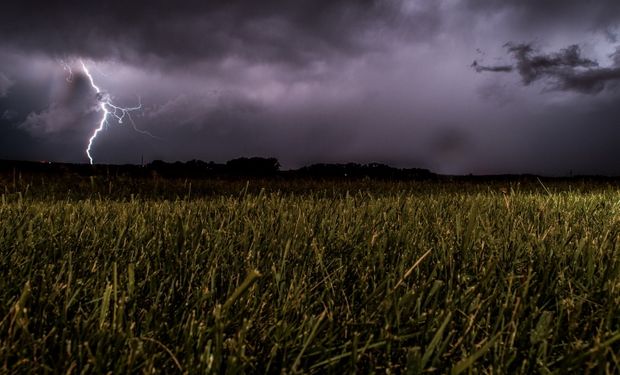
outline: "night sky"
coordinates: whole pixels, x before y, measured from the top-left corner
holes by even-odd
[[[469,174],[509,173],[568,174],[620,174],[620,2],[616,0],[421,0],[399,1],[342,0],[244,1],[48,1],[10,0],[0,6],[0,158],[86,163],[85,145],[101,117],[96,94],[80,65],[80,59],[87,65],[95,81],[120,106],[134,106],[141,101],[142,109],[132,113],[136,126],[157,136],[151,137],[132,130],[131,124],[111,121],[93,145],[95,163],[139,163],[141,159],[224,161],[241,156],[277,157],[285,169],[319,162],[380,162],[399,167],[423,167],[441,173]]]

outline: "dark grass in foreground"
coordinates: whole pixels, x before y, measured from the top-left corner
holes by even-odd
[[[238,372],[422,372],[453,373],[618,372],[620,343],[620,192],[610,188],[587,191],[504,190],[498,187],[420,183],[391,187],[385,182],[385,188],[340,194],[335,187],[298,194],[276,190],[251,194],[252,188],[200,197],[187,193],[185,199],[106,199],[105,190],[92,193],[92,199],[67,199],[59,189],[49,198],[22,191],[5,194],[0,205],[0,372],[150,372],[156,370],[171,373]],[[99,189],[96,181],[84,188]]]

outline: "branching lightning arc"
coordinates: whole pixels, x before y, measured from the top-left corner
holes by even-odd
[[[99,103],[98,106],[103,113],[102,117],[97,128],[94,131],[88,141],[87,147],[85,151],[90,163],[93,164],[93,158],[91,152],[92,146],[99,133],[103,130],[108,122],[109,116],[115,118],[119,124],[123,124],[124,119],[128,119],[131,123],[134,130],[140,133],[154,137],[151,133],[137,128],[131,116],[131,112],[141,109],[142,107],[140,99],[138,97],[138,105],[134,107],[120,107],[113,104],[110,95],[95,84],[93,77],[84,63],[81,59],[80,63],[84,72],[87,76],[93,89],[96,91],[96,96]]]

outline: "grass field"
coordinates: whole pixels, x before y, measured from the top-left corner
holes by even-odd
[[[124,373],[160,371],[170,373],[293,373],[400,372],[473,373],[617,373],[620,368],[620,191],[614,187],[476,185],[461,183],[373,183],[349,184],[275,183],[262,190],[268,183],[161,181],[101,181],[93,178],[74,184],[57,185],[43,179],[26,182],[6,177],[0,209],[0,372]]]

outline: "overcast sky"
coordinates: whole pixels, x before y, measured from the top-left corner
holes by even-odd
[[[239,156],[274,156],[288,169],[318,162],[381,162],[402,167],[423,167],[442,173],[620,174],[620,66],[619,39],[620,3],[616,0],[401,0],[185,1],[176,3],[164,0],[40,2],[9,0],[0,12],[0,158],[88,163],[85,147],[103,115],[96,93],[79,61],[83,61],[96,83],[117,106],[133,107],[141,103],[142,109],[131,112],[137,128],[150,132],[154,137],[135,131],[128,120],[120,124],[112,119],[93,142],[92,153],[95,163],[139,163],[141,159],[225,161]]]

